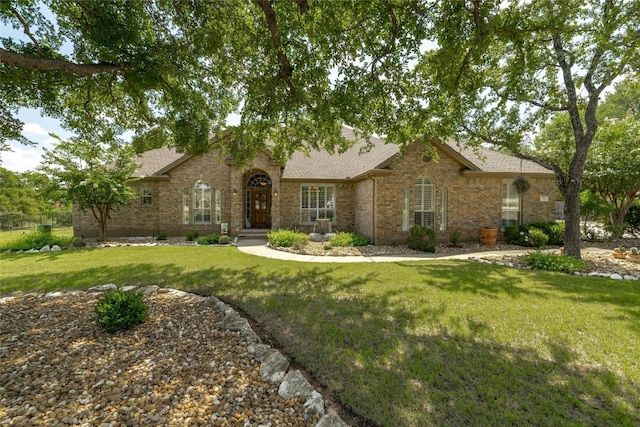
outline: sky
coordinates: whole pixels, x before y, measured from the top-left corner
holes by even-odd
[[[55,139],[48,134],[52,132],[63,138],[67,138],[71,136],[70,132],[64,130],[58,120],[47,117],[42,117],[37,109],[20,109],[18,113],[17,117],[24,122],[22,133],[29,140],[38,144],[34,146],[28,146],[12,140],[6,141],[13,151],[4,151],[0,152],[0,166],[11,171],[20,173],[29,170],[34,170],[40,163],[42,159],[43,148],[51,149],[54,145]]]

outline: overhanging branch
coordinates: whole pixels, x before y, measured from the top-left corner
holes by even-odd
[[[127,64],[121,65],[103,62],[99,63],[83,64],[79,64],[68,61],[58,59],[42,57],[34,57],[1,48],[0,49],[0,64],[31,70],[42,71],[56,71],[83,77],[88,77],[96,74],[120,72],[128,68]]]

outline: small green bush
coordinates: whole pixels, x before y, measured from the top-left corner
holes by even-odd
[[[429,227],[421,226],[415,226],[410,229],[410,233],[407,239],[407,246],[412,249],[421,251],[426,252],[436,252],[436,234],[434,229]]]
[[[128,329],[147,320],[148,316],[147,307],[143,300],[143,293],[139,292],[126,292],[121,290],[106,293],[98,300],[94,307],[95,316],[92,318],[98,326],[109,332],[114,332]]]
[[[369,240],[366,236],[353,232],[339,232],[334,236],[328,239],[332,246],[340,247],[353,246],[365,246],[369,244]]]
[[[545,246],[550,238],[542,230],[535,228],[531,228],[528,233],[526,240],[529,245],[536,248],[541,248]]]
[[[303,247],[308,243],[309,239],[309,235],[304,233],[283,229],[279,229],[277,230],[273,230],[267,233],[267,237],[270,244],[275,247],[290,247],[294,246],[298,248]]]
[[[456,229],[455,229],[451,232],[449,240],[452,245],[458,245],[460,241],[460,231]]]
[[[533,252],[525,257],[523,260],[533,268],[541,270],[567,272],[584,271],[586,268],[585,261],[564,255],[544,254],[540,252]]]
[[[221,236],[220,234],[214,234],[216,233],[199,238],[196,242],[200,245],[214,245],[219,243],[219,240]]]
[[[188,241],[192,241],[196,240],[199,236],[199,232],[194,230],[189,230],[191,231],[187,231],[186,236],[186,240]]]
[[[47,245],[51,246],[56,245],[63,247],[72,245],[75,239],[72,237],[59,237],[47,232],[33,232],[21,234],[21,236],[13,240],[4,242],[0,245],[0,251],[4,251],[9,250],[14,251],[35,249],[39,249]]]
[[[168,234],[165,232],[161,232],[156,236],[156,240],[167,240],[168,238]]]
[[[561,246],[564,245],[565,226],[565,222],[556,222],[551,225],[548,233],[549,239],[548,244],[551,245]]]
[[[509,243],[521,246],[530,246],[537,247],[532,241],[530,237],[530,233],[533,228],[541,231],[546,235],[548,240],[545,244],[561,246],[564,244],[565,223],[552,221],[550,222],[536,222],[523,225],[506,226],[504,234],[506,239]],[[539,235],[536,231],[535,233],[536,237]]]
[[[227,235],[221,235],[218,240],[218,244],[222,245],[226,245],[230,243],[230,237]]]

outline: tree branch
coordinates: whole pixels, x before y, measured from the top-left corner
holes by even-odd
[[[0,64],[31,70],[46,71],[57,71],[82,77],[87,77],[98,74],[113,72],[120,72],[128,69],[128,64],[119,65],[105,62],[88,64],[79,64],[64,60],[44,57],[33,57],[12,51],[0,48]]]
[[[37,49],[40,55],[44,56],[42,49],[39,43],[35,37],[31,32],[28,22],[20,15],[16,9],[9,5],[9,11],[14,14],[23,26],[23,31],[31,40]]]

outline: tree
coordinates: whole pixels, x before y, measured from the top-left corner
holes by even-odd
[[[25,220],[32,220],[39,212],[39,201],[38,194],[31,188],[27,184],[20,174],[14,173],[6,169],[0,167],[0,226],[3,228],[10,228],[19,223]]]
[[[640,121],[637,120],[629,113],[624,119],[606,119],[599,129],[586,165],[585,180],[586,187],[603,198],[611,207],[609,217],[614,235],[618,237],[622,235],[624,220],[629,209],[640,193]]]
[[[276,143],[272,155],[283,159],[298,149],[323,148],[334,151],[350,144],[340,136],[341,125],[351,122],[361,106],[384,101],[383,78],[400,76],[404,66],[417,55],[428,28],[428,9],[418,1],[406,2],[347,0],[336,2],[297,0],[246,0],[98,1],[23,0],[18,2],[0,2],[0,22],[24,34],[0,38],[0,97],[5,105],[0,107],[0,138],[16,138],[18,125],[13,114],[18,107],[40,107],[45,115],[61,118],[68,128],[108,134],[128,129],[134,131],[133,145],[140,151],[167,143],[194,154],[208,151],[212,135],[218,148],[242,161],[249,159],[270,140]],[[88,129],[86,117],[102,117],[100,129]],[[240,122],[232,128],[226,125],[229,113],[237,112]],[[371,123],[361,122],[363,134],[372,134]]]
[[[640,2],[619,0],[565,1],[540,0],[535,2],[470,1],[442,2],[434,23],[439,49],[424,55],[416,69],[415,77],[420,83],[416,96],[423,98],[421,115],[427,118],[425,127],[434,135],[450,137],[473,145],[488,143],[506,147],[519,156],[534,161],[555,171],[559,188],[564,197],[566,225],[565,250],[568,255],[580,258],[580,194],[587,155],[598,128],[597,114],[600,98],[614,80],[640,64],[640,54],[637,24],[640,20]],[[534,133],[539,125],[554,113],[565,113],[569,118],[573,143],[571,161],[566,173],[560,165],[530,155],[526,149],[527,135]],[[417,122],[412,113],[406,120],[409,124]]]
[[[67,200],[76,204],[79,210],[85,212],[89,209],[100,226],[100,239],[104,241],[107,237],[107,224],[111,213],[135,196],[135,192],[128,184],[137,166],[134,160],[134,154],[132,148],[115,139],[107,143],[97,143],[86,138],[75,137],[65,141],[52,134],[59,142],[53,150],[44,150],[42,170],[57,179],[66,196]]]

